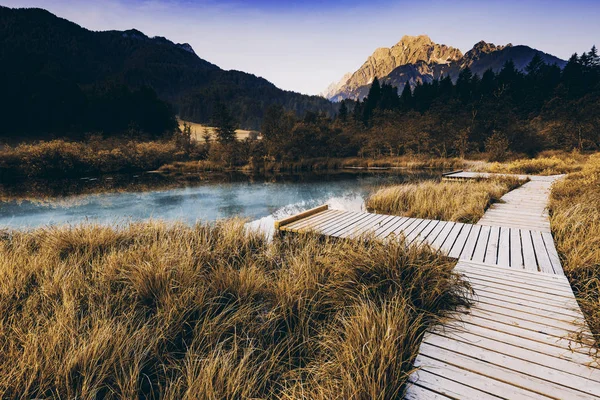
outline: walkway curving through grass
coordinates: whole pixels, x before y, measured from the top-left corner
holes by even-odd
[[[552,183],[561,176],[549,177],[529,177],[531,182],[505,195],[505,203],[487,211],[477,225],[364,213],[350,213],[334,210],[317,209],[293,220],[280,222],[279,230],[295,232],[315,231],[328,236],[353,239],[363,237],[388,239],[404,235],[408,244],[426,244],[448,256],[459,260],[455,268],[472,287],[474,296],[473,306],[458,311],[442,325],[428,331],[422,342],[414,365],[419,369],[410,376],[405,396],[411,399],[433,398],[437,399],[458,398],[488,399],[505,398],[560,398],[579,399],[600,398],[600,370],[594,356],[595,342],[562,269],[549,227],[546,206]],[[486,179],[490,174],[464,174],[457,179]]]

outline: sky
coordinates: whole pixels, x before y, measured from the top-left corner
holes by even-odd
[[[600,0],[543,1],[533,0],[474,1],[470,0],[439,1],[367,0],[257,0],[253,1],[227,0],[0,0],[0,5],[11,7],[39,7],[93,30],[124,30],[135,28],[150,36],[163,36],[177,43],[190,43],[198,56],[223,68],[245,71],[265,78],[281,88],[308,94],[317,94],[346,73],[356,71],[377,47],[392,47],[404,35],[428,34],[434,42],[459,48],[464,53],[480,40],[500,44],[525,44],[566,60],[574,52],[588,51],[593,44],[600,46]]]

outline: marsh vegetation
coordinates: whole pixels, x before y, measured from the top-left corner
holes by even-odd
[[[456,182],[452,181],[410,183],[385,187],[379,190],[369,197],[366,202],[367,208],[371,211],[384,214],[397,215],[419,218],[471,223],[475,223],[480,219],[491,204],[498,201],[507,192],[521,185],[523,182],[518,179],[509,177],[502,177],[488,180]]]
[[[284,237],[268,242],[263,235],[244,231],[242,221],[232,220],[210,225],[172,225],[156,222],[139,223],[115,228],[94,225],[5,232],[0,239],[0,398],[141,398],[192,399],[207,398],[354,399],[391,399],[400,397],[424,330],[445,314],[468,301],[469,290],[452,271],[453,262],[423,248],[407,248],[401,243],[328,241],[309,236]]]
[[[580,171],[570,174],[563,180],[556,183],[553,188],[550,203],[552,232],[554,236],[565,272],[569,279],[579,303],[597,340],[600,340],[600,154],[592,155]]]

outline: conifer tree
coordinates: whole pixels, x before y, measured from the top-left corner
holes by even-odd
[[[228,144],[234,142],[236,139],[236,123],[234,118],[226,106],[222,102],[217,102],[214,107],[212,122],[216,130],[217,136],[217,140],[222,144]]]
[[[400,98],[401,106],[405,109],[407,110],[412,108],[413,106],[413,94],[411,88],[411,87],[408,81],[406,81],[402,92]]]
[[[539,53],[536,52],[535,54],[529,63],[525,68],[525,72],[526,71],[528,75],[533,76],[538,74],[541,70],[545,64]]]
[[[339,110],[338,114],[338,118],[343,122],[346,122],[348,115],[348,108],[347,108],[345,100],[342,100]]]

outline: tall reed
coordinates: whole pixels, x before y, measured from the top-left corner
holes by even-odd
[[[458,182],[454,181],[410,183],[382,188],[370,196],[367,201],[367,208],[371,211],[379,213],[429,219],[474,223],[480,219],[491,204],[498,201],[507,192],[519,186],[522,182],[514,178],[499,178],[487,180]]]
[[[556,183],[552,190],[550,206],[552,232],[557,244],[557,248],[560,255],[564,270],[570,281],[578,301],[597,340],[600,340],[600,154],[591,156],[580,172],[570,174],[563,180]]]
[[[235,220],[191,226],[153,222],[114,227],[90,225],[4,232],[0,236],[0,398],[85,398],[246,399],[254,398],[309,399],[392,399],[400,397],[424,330],[457,306],[467,304],[468,289],[451,270],[454,263],[424,248],[407,248],[401,243],[327,241],[313,236],[283,237],[270,242],[258,233],[245,233],[243,221]]]

